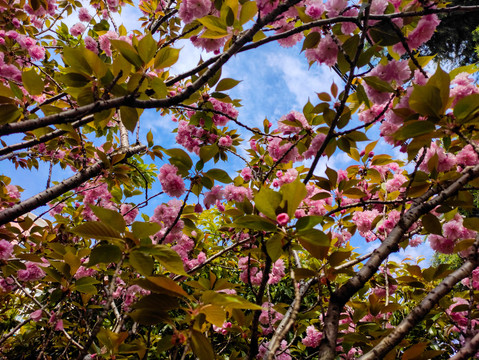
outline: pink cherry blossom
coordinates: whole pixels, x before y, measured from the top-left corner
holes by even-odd
[[[178,13],[183,22],[187,24],[191,22],[196,19],[200,18],[208,14],[212,7],[212,2],[209,0],[183,0],[180,5],[179,11]]]
[[[164,192],[171,196],[180,197],[186,191],[184,182],[181,176],[177,175],[178,170],[175,165],[165,164],[160,168],[160,172],[158,176]]]
[[[305,346],[314,348],[318,347],[321,341],[322,337],[322,333],[315,328],[314,325],[311,325],[307,327],[306,332],[307,336],[306,337],[302,339],[302,342]]]
[[[80,21],[85,22],[90,22],[92,18],[87,9],[85,8],[80,8],[78,15]]]
[[[0,260],[7,260],[11,257],[13,253],[14,245],[7,241],[8,240],[3,240],[0,240]]]
[[[284,213],[280,213],[282,214],[277,215],[276,222],[281,226],[286,226],[289,221],[290,220],[288,214]]]
[[[231,137],[227,135],[228,136],[221,137],[218,142],[218,144],[219,146],[228,147],[232,146],[232,141]]]
[[[252,174],[251,170],[248,166],[241,171],[241,176],[245,182],[249,182],[252,178],[253,177]]]
[[[224,198],[224,192],[223,188],[219,185],[215,185],[209,192],[205,193],[203,202],[206,208],[209,209],[211,205],[213,205],[216,201],[221,200]]]
[[[21,281],[36,281],[41,279],[46,275],[44,271],[36,264],[32,262],[28,262],[25,264],[27,269],[23,270],[24,269],[18,270],[18,279]]]
[[[74,36],[78,36],[82,34],[86,29],[85,25],[81,23],[77,23],[70,28],[70,33]]]
[[[305,50],[305,55],[308,61],[312,62],[316,61],[321,64],[324,64],[331,67],[336,64],[338,51],[338,47],[330,35],[325,35],[320,41],[317,47],[312,49]]]
[[[252,189],[250,188],[240,186],[228,185],[224,188],[224,198],[228,201],[244,202],[242,201],[246,198],[247,198],[252,201],[253,196]]]

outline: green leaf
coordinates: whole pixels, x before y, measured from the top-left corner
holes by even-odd
[[[215,89],[216,92],[219,92],[228,90],[234,87],[240,83],[241,81],[229,78],[223,78],[218,84]]]
[[[209,169],[205,174],[213,179],[223,183],[232,183],[233,181],[226,171],[219,169]]]
[[[394,134],[395,139],[400,140],[404,140],[433,132],[435,129],[435,125],[429,121],[424,121],[418,120],[416,121],[412,121],[408,122],[402,127]]]
[[[378,23],[369,30],[369,35],[376,45],[377,44],[384,46],[390,46],[400,42],[400,38],[396,32],[393,27],[394,26],[391,22],[387,20],[383,20]]]
[[[121,120],[124,125],[129,131],[133,132],[135,129],[139,119],[139,117],[137,109],[129,107],[123,106],[120,107],[120,112]]]
[[[153,90],[155,91],[155,97],[160,99],[161,98],[165,98],[168,94],[166,85],[165,84],[162,79],[155,77],[153,77],[150,81],[150,85]]]
[[[89,64],[88,60],[85,58],[83,49],[86,49],[81,47],[75,48],[65,47],[64,46],[62,56],[63,54],[64,62],[67,64],[74,70],[78,72],[81,72],[88,76],[92,76],[92,69]]]
[[[97,217],[104,223],[110,226],[121,233],[125,232],[126,223],[122,215],[116,211],[110,209],[106,209],[98,206],[89,205],[92,210]]]
[[[72,229],[72,233],[87,238],[91,238],[99,240],[122,240],[122,235],[116,230],[112,227],[102,222],[94,221],[86,222],[79,225]]]
[[[150,33],[146,35],[139,41],[138,46],[138,52],[141,58],[146,65],[154,56],[156,52],[157,46],[157,44]]]
[[[144,325],[154,325],[162,322],[169,321],[168,311],[178,308],[178,302],[177,298],[164,294],[156,294],[151,294],[144,297],[132,305],[133,311],[129,315],[137,322]]]
[[[266,241],[266,249],[268,254],[273,262],[274,262],[278,259],[279,259],[282,254],[283,250],[282,247],[282,243],[283,235],[279,233],[277,233],[273,235]]]
[[[254,200],[256,208],[262,213],[271,219],[275,221],[277,216],[276,211],[279,207],[281,203],[282,199],[282,195],[280,193],[266,187],[262,187],[259,192],[255,195]]]
[[[310,32],[306,37],[303,43],[303,45],[301,51],[303,51],[307,49],[315,48],[319,43],[320,39],[321,41],[321,36],[319,32],[313,31],[315,32]]]
[[[470,217],[472,218],[468,218],[464,219],[463,223],[464,227],[465,227],[471,230],[478,231],[479,231],[479,218],[475,217]]]
[[[178,285],[175,281],[168,277],[162,276],[149,276],[145,279],[140,279],[135,282],[145,289],[153,292],[160,293],[165,293],[171,296],[190,298],[190,296],[184,291],[182,287]]]
[[[255,1],[248,1],[244,3],[243,3],[241,7],[239,20],[240,24],[241,25],[242,25],[253,19],[257,12],[258,11],[257,6]]]
[[[38,75],[34,69],[30,69],[32,70],[22,72],[22,81],[25,88],[31,95],[40,95],[42,92],[44,88],[44,82],[40,75]]]
[[[186,170],[190,170],[193,165],[193,163],[189,155],[183,150],[178,148],[173,148],[175,149],[168,149],[164,151],[165,153],[171,157],[170,162],[175,165],[179,163],[181,164],[180,167],[182,167]]]
[[[197,20],[208,29],[214,32],[220,33],[224,33],[224,35],[228,35],[226,24],[222,22],[222,19],[216,17],[211,15],[208,15],[204,17]]]
[[[21,117],[22,113],[20,109],[15,105],[11,104],[0,104],[0,125],[2,125],[13,122],[17,120]]]
[[[307,230],[313,228],[318,224],[323,221],[324,218],[321,216],[306,216],[299,218],[296,224],[296,228],[298,231],[303,230]]]
[[[130,264],[142,275],[147,276],[152,274],[154,267],[154,261],[152,257],[140,251],[134,251],[130,252],[129,259]]]
[[[125,41],[121,40],[115,40],[111,39],[110,42],[111,44],[126,60],[137,68],[141,68],[144,63],[142,59],[139,55],[134,47]]]
[[[161,230],[161,226],[158,224],[154,222],[134,222],[132,225],[132,231],[135,237],[139,239],[148,238],[148,237],[157,233]]]
[[[439,220],[435,215],[429,213],[424,215],[421,219],[422,220],[422,224],[426,231],[432,234],[442,235],[442,226]]]
[[[479,112],[479,94],[473,94],[468,96],[467,96],[458,101],[453,111],[455,117],[458,123],[461,124],[466,123],[476,118]]]
[[[102,263],[110,264],[111,263],[117,263],[121,259],[122,255],[122,251],[118,246],[109,244],[97,246],[91,250],[91,252],[89,257],[89,261],[87,265],[89,267]]]
[[[439,64],[435,73],[427,82],[426,86],[433,86],[439,89],[440,94],[440,98],[442,106],[439,111],[440,114],[444,113],[448,104],[449,100],[450,82],[450,78],[449,74],[442,70]]]
[[[158,54],[156,55],[154,65],[155,69],[163,69],[169,67],[170,67],[176,63],[179,57],[180,49],[178,49],[172,48],[168,46],[159,50]]]
[[[89,83],[91,82],[91,78],[83,74],[74,72],[69,72],[64,74],[62,73],[56,73],[54,78],[58,81],[62,82],[69,87],[80,88],[85,86]]]
[[[221,327],[222,327],[224,323],[226,320],[226,312],[221,306],[215,305],[206,305],[201,308],[200,313],[202,313],[206,316],[206,320],[216,326]]]
[[[236,219],[232,225],[237,227],[263,231],[276,231],[276,225],[259,216],[255,215],[247,215]]]
[[[307,194],[306,186],[301,182],[299,178],[294,181],[288,184],[283,185],[280,191],[282,194],[283,201],[285,202],[287,209],[287,213],[292,219],[296,210]]]
[[[218,145],[214,144],[213,145],[209,145],[201,147],[200,150],[200,159],[205,163],[207,162],[216,155],[219,151]]]
[[[375,76],[365,76],[367,77],[363,77],[363,78],[367,84],[368,85],[372,88],[378,91],[383,92],[394,92],[394,90],[391,85],[387,82]]]
[[[423,86],[415,86],[410,96],[409,100],[409,104],[410,108],[422,115],[427,116],[439,117],[443,104],[441,100],[441,93],[440,89],[435,86],[429,85]]]
[[[330,245],[330,241],[327,235],[323,232],[314,228],[297,232],[298,239],[302,246],[313,256],[318,259],[323,259],[327,254]]]
[[[160,264],[166,268],[166,270],[179,275],[187,275],[184,269],[183,262],[177,252],[173,250],[169,247],[165,245],[156,245],[154,250],[155,251],[151,252],[155,259],[160,262]]]
[[[211,360],[215,359],[215,355],[212,346],[208,339],[200,332],[195,330],[191,330],[191,334],[190,343],[194,354],[201,360]]]
[[[84,277],[77,280],[76,281],[73,289],[82,293],[95,295],[96,293],[97,295],[97,289],[95,285],[96,284],[100,283],[97,279],[90,277]]]

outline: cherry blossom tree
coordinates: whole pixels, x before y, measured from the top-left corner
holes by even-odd
[[[450,6],[444,1],[375,0],[360,2],[341,0],[274,0],[93,1],[17,0],[0,3],[0,162],[32,173],[43,168],[49,176],[45,190],[23,197],[17,174],[4,170],[0,176],[0,348],[4,358],[71,359],[283,359],[411,359],[470,358],[479,352],[479,221],[474,215],[474,192],[479,185],[479,89],[474,80],[475,65],[455,69],[427,66],[432,57],[419,57],[416,49],[431,38],[442,16],[479,13],[479,6]],[[274,42],[284,47],[302,46],[301,54],[312,66],[323,65],[335,71],[344,83],[331,85],[298,111],[292,110],[277,119],[265,119],[263,126],[251,126],[241,120],[241,101],[229,96],[239,80],[222,76],[222,67],[235,55]],[[461,263],[454,268],[442,264],[425,267],[413,261],[394,261],[389,257],[400,250],[418,246],[429,246],[439,254],[458,254]],[[174,121],[174,133],[155,138],[143,122],[148,109],[156,109],[159,121]],[[209,55],[184,73],[176,73],[174,65],[189,58],[185,40]],[[319,169],[318,165],[337,154],[348,156],[354,164],[344,169]],[[117,20],[133,5],[143,12],[135,29],[128,29]],[[378,154],[380,139],[390,148]]]

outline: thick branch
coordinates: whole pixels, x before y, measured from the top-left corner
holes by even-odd
[[[479,333],[477,333],[474,337],[467,341],[466,342],[461,348],[454,356],[449,359],[451,360],[463,360],[468,359],[472,356],[478,351],[479,347]]]
[[[105,164],[101,162],[98,162],[87,168],[82,170],[73,176],[50,188],[26,200],[12,206],[0,212],[0,226],[14,220],[18,217],[35,209],[40,206],[46,205],[49,202],[62,194],[77,187],[86,181],[100,174],[105,168]],[[128,158],[146,149],[144,145],[138,145],[131,148],[126,152],[125,158]]]

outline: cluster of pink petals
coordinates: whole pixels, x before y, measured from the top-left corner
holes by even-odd
[[[285,38],[279,39],[277,40],[280,45],[285,48],[293,47],[295,45],[303,38],[303,34],[301,32],[289,36]],[[280,19],[282,20],[275,22],[276,23],[274,24],[277,29],[274,34],[281,34],[290,30],[294,29],[294,21],[288,22],[284,19]]]
[[[223,335],[226,335],[228,332],[228,328],[229,330],[232,326],[232,323],[230,322],[224,322],[222,326],[220,327],[213,325],[213,329],[214,331]]]
[[[278,131],[285,135],[298,134],[301,130],[306,129],[310,129],[311,127],[306,119],[303,114],[296,111],[292,111],[286,115],[282,116],[278,122]],[[285,121],[298,123],[294,125],[285,123]]]
[[[313,20],[319,19],[324,11],[325,8],[322,0],[306,0],[305,4],[306,6],[306,12],[305,10],[306,15],[310,16]]]
[[[429,243],[432,249],[439,252],[447,254],[453,253],[454,247],[458,240],[467,239],[472,239],[476,237],[476,232],[468,229],[464,227],[462,223],[464,221],[460,215],[456,215],[454,219],[445,223],[442,228],[443,236],[434,234],[429,234],[428,239]]]
[[[276,354],[275,355],[275,359],[278,360],[292,360],[288,347],[288,344],[286,340],[282,340],[281,343],[280,349],[278,349]],[[264,358],[269,346],[269,342],[265,342],[260,345],[258,355],[255,357],[258,359],[262,359]]]
[[[288,169],[284,174],[281,170],[276,173],[277,178],[273,180],[272,186],[276,187],[281,187],[282,185],[290,183],[294,181],[298,176],[298,172],[296,169],[290,168],[292,169]]]
[[[463,149],[457,153],[455,158],[458,165],[465,166],[473,166],[479,163],[479,157],[477,153],[472,146],[473,145],[467,144]]]
[[[307,327],[306,332],[306,337],[302,339],[302,342],[305,346],[315,348],[319,346],[322,338],[322,333],[315,328],[314,325],[311,325]]]
[[[423,162],[419,165],[419,169],[424,172],[428,173],[430,172],[428,164],[431,159],[437,154],[437,166],[436,168],[438,172],[443,172],[451,170],[456,164],[456,159],[454,155],[450,153],[446,153],[442,147],[438,146],[436,142],[432,142],[430,147],[427,149]],[[418,154],[419,159],[423,154],[423,149],[421,149]]]
[[[160,168],[160,172],[158,178],[162,186],[163,191],[170,196],[179,197],[186,191],[184,182],[182,177],[177,174],[178,169],[173,165],[169,164],[165,164]]]
[[[241,176],[245,182],[249,182],[253,177],[251,169],[252,168],[246,167],[241,171]]]
[[[191,22],[196,19],[203,17],[209,13],[212,8],[213,3],[209,0],[183,0],[180,5],[179,9],[178,14],[182,21],[187,24]]]
[[[323,144],[324,141],[326,137],[326,135],[322,133],[318,133],[312,140],[310,145],[306,151],[302,154],[305,159],[309,159],[315,157],[317,153]]]
[[[206,38],[200,36],[204,33],[204,31],[198,35],[193,36],[189,39],[195,47],[203,49],[208,52],[213,52],[218,55],[220,49],[226,43],[227,37],[217,38],[218,39]]]
[[[0,240],[0,260],[7,260],[11,257],[13,253],[14,245],[6,240]]]
[[[224,192],[223,188],[219,185],[215,185],[209,192],[205,193],[203,202],[206,208],[209,209],[212,205],[218,201],[222,200],[224,197]]]
[[[70,32],[72,36],[79,36],[83,34],[86,29],[86,26],[80,22],[81,23],[77,23],[70,28]]]
[[[75,279],[80,279],[84,277],[89,277],[95,275],[97,272],[98,271],[92,268],[88,268],[83,266],[80,266],[77,270],[74,276]]]
[[[36,264],[32,262],[28,262],[25,264],[26,268],[25,270],[21,269],[22,270],[18,270],[18,279],[21,281],[36,281],[41,279],[46,275],[44,271]]]
[[[424,43],[431,39],[437,26],[439,25],[440,21],[435,13],[421,17],[415,29],[409,33],[406,40],[408,45],[410,49],[415,49]],[[398,43],[392,48],[400,55],[404,54],[405,50],[402,44]]]
[[[281,163],[287,163],[291,161],[294,162],[299,155],[296,146],[292,143],[286,140],[279,138],[275,137],[271,137],[267,139],[268,141],[268,152],[275,162],[282,158]]]
[[[376,121],[380,121],[384,116],[384,105],[373,104],[369,109],[366,109],[363,104],[362,106],[361,104],[360,111],[358,114],[358,119],[363,122],[366,123],[372,123]],[[382,117],[381,113],[383,113]]]
[[[339,15],[346,7],[348,4],[347,0],[327,0],[325,4],[325,9],[327,12],[329,18],[335,17]]]
[[[279,0],[256,0],[257,6],[262,16],[266,16],[268,14],[278,6],[279,2]]]
[[[407,181],[408,181],[407,177],[399,173],[398,174],[394,174],[392,178],[386,181],[385,186],[387,192],[389,193],[403,189],[405,189],[401,186]]]
[[[90,22],[92,18],[92,16],[91,16],[86,8],[80,8],[78,15],[80,21],[85,22]]]
[[[271,334],[274,330],[273,326],[283,319],[284,315],[280,313],[273,309],[273,304],[272,304],[268,302],[264,302],[262,305],[263,310],[262,311],[259,318],[259,322],[262,324],[267,326],[265,329],[263,326],[263,335]]]
[[[330,35],[325,35],[318,44],[316,48],[308,49],[304,52],[306,57],[309,62],[317,62],[320,64],[324,64],[331,67],[336,64],[338,52],[338,46]]]
[[[224,147],[228,147],[232,146],[233,141],[232,140],[230,136],[226,135],[226,136],[221,137],[218,142],[218,145]]]
[[[150,221],[155,222],[162,226],[164,228],[155,236],[162,238],[167,228],[172,226],[180,210],[182,205],[182,201],[175,199],[170,199],[167,204],[162,204],[156,207],[153,215],[150,219]],[[184,226],[184,222],[182,220],[178,220],[174,227],[171,230],[169,235],[165,239],[164,243],[170,243],[182,236],[182,230]]]
[[[127,225],[131,225],[134,221],[139,212],[138,208],[136,208],[132,210],[133,206],[130,204],[122,204],[120,207],[120,212],[123,216]]]
[[[196,127],[190,124],[186,121],[182,120],[179,121],[178,130],[176,137],[177,143],[181,145],[189,151],[195,153],[199,156],[200,148],[206,145],[212,144],[217,140],[217,135],[209,132],[201,127]]]
[[[452,105],[454,108],[458,101],[467,96],[470,95],[479,93],[479,88],[475,84],[475,80],[470,77],[470,74],[464,72],[457,75],[450,83],[454,86],[450,92],[450,96],[454,98]]]
[[[262,280],[263,272],[261,271],[255,266],[256,262],[255,260],[247,257],[241,257],[238,261],[238,266],[241,271],[240,276],[241,281],[245,283],[249,282],[253,285],[260,285]],[[268,284],[276,284],[285,276],[284,269],[284,263],[282,259],[278,259],[273,265],[271,271],[269,275]],[[248,273],[249,275],[249,281],[248,278]],[[250,262],[248,265],[248,261]]]
[[[252,189],[247,187],[239,186],[235,186],[230,184],[230,185],[225,186],[224,191],[224,198],[228,201],[242,202],[246,198],[250,200],[252,200],[253,196]]]
[[[81,193],[84,197],[83,202],[85,205],[82,215],[86,219],[84,220],[93,221],[99,220],[94,214],[89,204],[99,206],[107,209],[116,210],[114,203],[110,200],[114,197],[111,194],[108,189],[108,185],[97,180],[93,183],[86,184],[81,187],[77,188],[77,191],[81,191]]]

